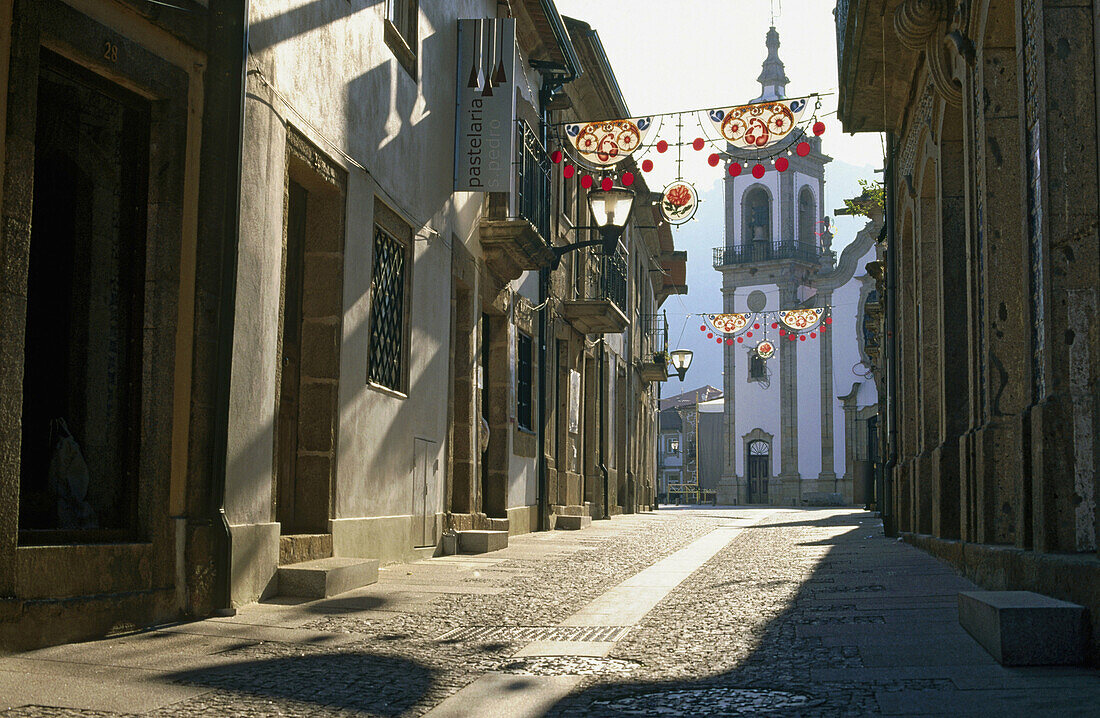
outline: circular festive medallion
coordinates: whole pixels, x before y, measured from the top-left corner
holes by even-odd
[[[690,184],[681,180],[677,180],[665,187],[663,191],[660,206],[662,215],[670,224],[678,225],[691,220],[698,208],[699,200],[695,188]]]
[[[758,343],[756,347],[756,354],[762,359],[766,360],[773,356],[775,351],[775,347],[769,340],[765,339]]]

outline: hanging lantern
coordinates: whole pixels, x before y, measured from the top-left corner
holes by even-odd
[[[679,225],[691,220],[698,208],[699,200],[695,188],[690,184],[681,180],[676,180],[663,189],[660,204],[661,213],[665,220],[674,225]]]

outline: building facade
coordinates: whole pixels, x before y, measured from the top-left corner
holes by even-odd
[[[882,284],[887,304],[881,320],[887,405],[881,435],[887,528],[951,561],[972,579],[988,588],[1032,590],[1089,606],[1096,637],[1100,607],[1096,511],[1098,443],[1097,381],[1100,377],[1098,210],[1097,48],[1099,27],[1093,2],[1068,4],[1040,0],[943,2],[861,0],[837,3],[841,119],[846,130],[887,132],[887,247]]]
[[[664,297],[684,290],[684,255],[654,220],[648,189],[638,181],[636,211],[613,256],[553,249],[587,237],[586,197],[549,160],[554,121],[629,115],[595,31],[560,16],[551,0],[379,3],[179,0],[188,12],[135,0],[0,1],[4,97],[4,226],[0,250],[0,486],[0,646],[21,647],[99,635],[113,629],[210,614],[279,593],[279,566],[328,557],[392,562],[434,554],[445,532],[479,529],[516,533],[555,527],[557,515],[605,517],[651,505],[656,473],[656,385],[666,378],[666,348],[649,328]]]
[[[756,355],[756,341],[724,344],[724,468],[718,502],[784,505],[861,503],[864,486],[854,479],[853,451],[861,438],[852,425],[853,415],[877,404],[876,388],[869,378],[870,365],[863,345],[862,308],[874,286],[864,267],[876,258],[875,235],[870,231],[861,232],[836,259],[824,204],[825,165],[832,159],[822,152],[821,137],[809,137],[810,152],[806,156],[791,155],[787,171],[768,171],[759,179],[747,173],[725,177],[726,230],[725,245],[714,250],[714,268],[722,273],[723,313],[739,313],[819,307],[827,310],[833,322],[809,342],[787,342],[766,324],[757,332],[776,344],[776,353],[767,360]],[[788,80],[779,56],[779,34],[771,27],[766,40],[768,53],[759,78],[763,92],[756,102],[785,99]],[[790,145],[800,140],[800,135],[791,135]]]

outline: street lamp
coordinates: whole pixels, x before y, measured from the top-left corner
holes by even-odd
[[[562,256],[573,250],[600,245],[605,255],[613,254],[619,238],[622,234],[631,214],[636,194],[632,190],[622,187],[614,186],[609,189],[591,189],[586,197],[594,226],[574,227],[573,230],[596,230],[599,234],[601,239],[578,242],[559,247],[552,247],[555,257],[552,268],[556,268]]]
[[[670,352],[672,366],[677,372],[680,382],[683,382],[684,378],[693,358],[693,351],[684,349],[680,349]]]

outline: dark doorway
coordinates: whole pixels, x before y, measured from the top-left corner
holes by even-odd
[[[278,486],[277,517],[284,533],[292,533],[300,529],[295,510],[296,500],[299,414],[300,410],[302,305],[306,224],[306,211],[308,191],[292,179],[288,184],[286,239],[286,259],[281,322],[282,330],[281,374],[277,437],[276,441]]]
[[[46,50],[42,50],[38,85],[31,241],[28,278],[23,388],[19,542],[24,544],[137,539],[138,471],[141,410],[146,235],[147,231],[150,107],[147,101]]]
[[[279,390],[274,454],[275,470],[275,515],[283,534],[329,534],[334,494],[340,353],[342,339],[345,185],[344,173],[294,131],[288,129],[287,179],[285,201],[284,265],[279,364],[277,371]]]
[[[770,472],[770,445],[767,441],[757,440],[749,443],[746,468],[748,503],[766,503],[768,499],[768,483]]]
[[[509,475],[508,433],[511,427],[510,422],[511,391],[508,343],[509,339],[508,325],[504,316],[483,314],[481,324],[481,404],[482,428],[488,427],[488,438],[482,440],[484,448],[481,465],[481,510],[490,518],[507,518],[507,486]]]

